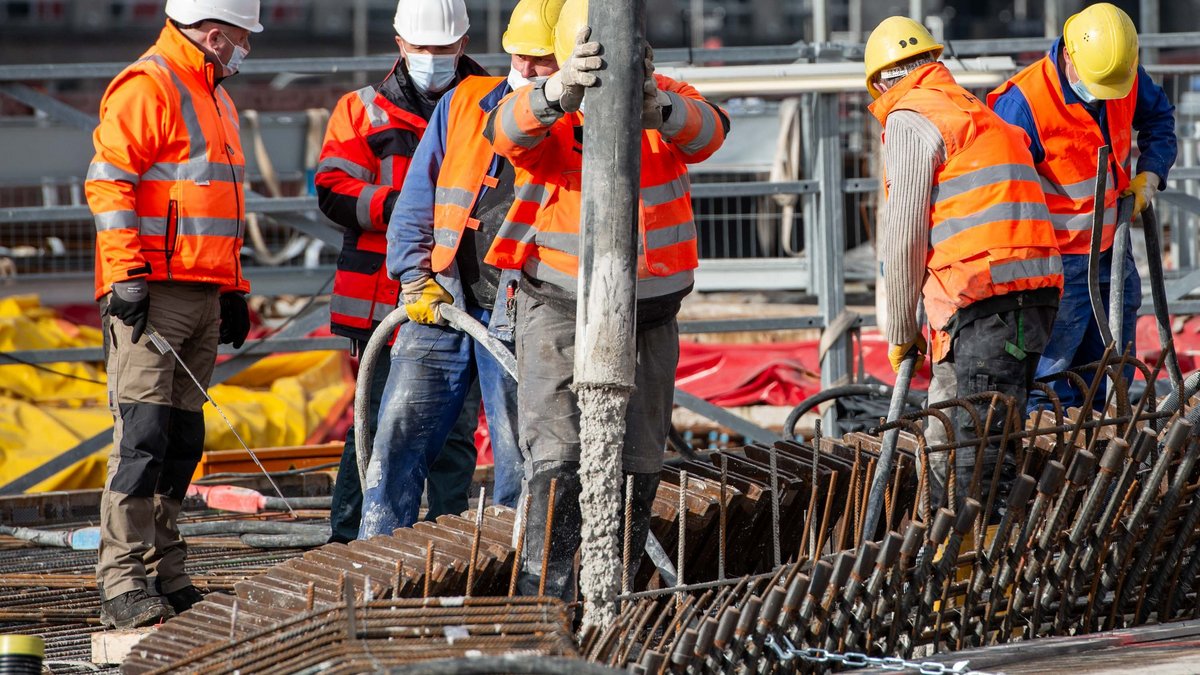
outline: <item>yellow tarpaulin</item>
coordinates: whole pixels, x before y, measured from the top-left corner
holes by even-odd
[[[103,364],[61,362],[38,367],[20,364],[0,365],[0,485],[5,485],[42,465],[86,439],[112,428],[112,417],[107,405],[106,379]],[[209,392],[250,448],[303,445],[346,398],[353,384],[345,352],[321,351],[274,355],[263,359],[225,383],[212,386]],[[35,296],[18,296],[0,300],[0,352],[101,346],[102,339],[99,330],[63,321],[53,310],[41,306]],[[102,487],[110,444],[98,452],[34,486],[30,492]],[[242,447],[213,406],[205,405],[206,450],[238,449]]]

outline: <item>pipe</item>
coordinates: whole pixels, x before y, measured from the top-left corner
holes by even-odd
[[[1088,289],[1095,320],[1103,342],[1106,346],[1112,344],[1113,339],[1103,305],[1099,277],[1099,261],[1101,254],[1102,236],[1105,212],[1108,171],[1108,162],[1111,150],[1107,145],[1097,149],[1097,164],[1092,216],[1090,248],[1088,260]]]
[[[789,414],[783,426],[783,435],[785,440],[796,441],[795,427],[802,416],[810,410],[827,401],[847,396],[886,396],[892,394],[893,388],[883,384],[852,384],[832,388],[821,391],[801,401]],[[906,397],[906,404],[919,408],[923,405],[921,400],[913,400],[911,395]]]
[[[1142,213],[1143,231],[1145,236],[1149,269],[1149,277],[1156,320],[1159,336],[1167,371],[1172,383],[1173,391],[1179,392],[1184,390],[1184,384],[1178,361],[1170,325],[1162,263],[1162,249],[1158,221],[1152,204],[1148,203]]]
[[[1124,354],[1127,336],[1123,335],[1124,299],[1124,282],[1126,274],[1126,256],[1130,245],[1129,232],[1134,197],[1130,196],[1119,198],[1118,205],[1116,230],[1112,247],[1112,259],[1110,273],[1109,329],[1119,352]]]
[[[871,484],[867,506],[866,518],[862,532],[863,539],[874,539],[874,534],[884,502],[884,496],[891,473],[894,454],[899,435],[899,427],[887,431],[884,436],[874,477]],[[905,401],[918,356],[916,349],[909,352],[901,363],[898,373],[890,404],[887,421],[896,421],[903,412]]]

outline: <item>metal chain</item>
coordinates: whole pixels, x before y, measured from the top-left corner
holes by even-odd
[[[857,652],[838,653],[818,648],[796,648],[785,635],[778,638],[768,634],[765,643],[780,661],[787,662],[797,658],[811,663],[836,664],[850,668],[861,668],[871,666],[891,671],[915,670],[925,675],[993,675],[989,673],[970,669],[968,660],[959,661],[950,666],[936,662],[911,662],[898,657],[880,658]]]

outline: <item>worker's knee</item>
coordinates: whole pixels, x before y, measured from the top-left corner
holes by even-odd
[[[151,497],[155,492],[168,446],[170,410],[165,404],[119,403],[120,425],[115,441],[118,445],[117,454],[117,466],[111,477],[108,489],[135,497]]]
[[[157,487],[157,493],[175,500],[183,500],[196,466],[202,457],[205,433],[203,413],[198,411],[187,411],[172,408],[168,436],[168,450],[164,459]]]

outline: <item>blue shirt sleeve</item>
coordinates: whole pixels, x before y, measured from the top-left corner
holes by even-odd
[[[1168,173],[1176,158],[1177,152],[1177,143],[1175,130],[1174,107],[1161,87],[1154,82],[1143,68],[1138,66],[1138,92],[1132,127],[1137,133],[1137,143],[1140,153],[1137,165],[1137,172],[1151,172],[1157,174],[1161,180],[1161,186],[1165,188]]]
[[[1019,88],[1012,86],[996,99],[993,108],[996,113],[1008,123],[1023,129],[1030,139],[1029,149],[1035,164],[1042,162],[1045,158],[1045,151],[1040,139],[1028,102]]]
[[[449,103],[456,90],[451,90],[440,99],[430,119],[426,130],[415,151],[388,226],[386,264],[390,276],[403,282],[409,282],[432,275],[430,259],[433,247],[434,209],[437,180],[446,150],[446,133]]]

